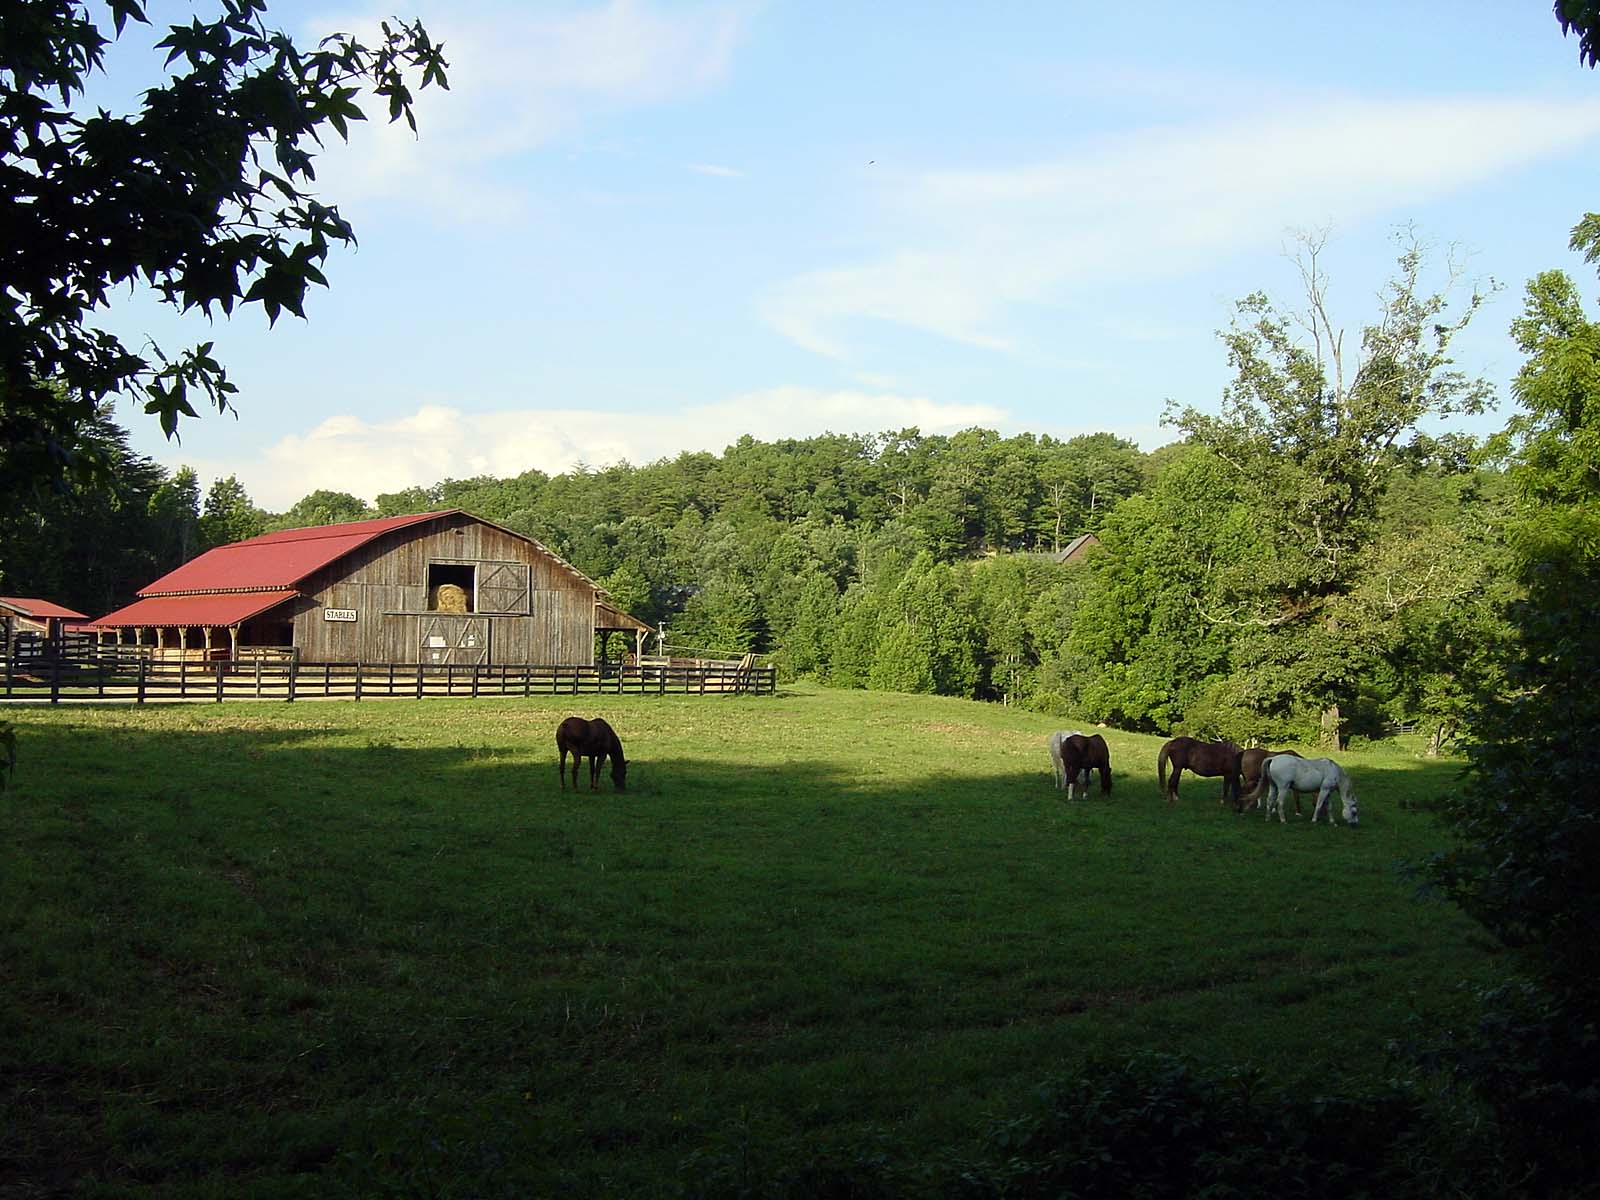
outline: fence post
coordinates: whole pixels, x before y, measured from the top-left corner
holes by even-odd
[[[362,698],[362,684],[363,666],[361,662],[357,661],[355,668],[356,672],[354,699],[359,702]]]
[[[295,697],[298,669],[298,655],[290,658],[287,686],[286,702],[293,702]]]
[[[259,700],[261,696],[262,656],[258,653],[255,659],[254,668],[254,692],[255,698]]]
[[[325,698],[331,696],[331,663],[324,663],[323,694]]]
[[[479,694],[480,664],[475,661],[472,665],[472,676],[471,695],[474,699],[478,698]]]
[[[422,699],[424,695],[424,667],[423,663],[419,661],[417,665],[416,696],[418,700]]]
[[[187,699],[186,690],[186,674],[187,664],[186,651],[180,647],[180,669],[180,680],[179,697],[181,701]]]
[[[388,678],[386,695],[392,697],[394,693],[395,669],[395,664],[391,661],[388,665]]]
[[[60,693],[61,661],[59,653],[52,661],[50,704],[59,704]]]
[[[97,696],[103,697],[105,693],[105,661],[103,652],[98,652],[96,661],[97,669]]]
[[[146,684],[148,660],[141,655],[138,660],[139,665],[138,674],[136,700],[136,704],[144,704],[146,700]]]
[[[215,663],[216,675],[216,686],[215,699],[217,703],[222,703],[224,698],[224,671],[225,663],[219,660]]]

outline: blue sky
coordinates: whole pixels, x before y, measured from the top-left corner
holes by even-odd
[[[1353,334],[1373,312],[1403,224],[1465,264],[1466,277],[1504,284],[1457,346],[1459,365],[1500,385],[1501,413],[1459,426],[1480,433],[1503,424],[1518,356],[1506,333],[1528,277],[1551,266],[1570,269],[1593,295],[1600,282],[1565,246],[1571,225],[1600,204],[1600,85],[1543,3],[1147,4],[521,3],[457,0],[403,7],[447,45],[452,91],[422,94],[418,136],[373,121],[323,159],[318,181],[357,227],[360,248],[335,256],[303,322],[181,320],[136,296],[119,302],[106,324],[129,339],[175,346],[212,338],[240,388],[239,415],[188,421],[176,446],[130,403],[119,413],[143,453],[211,479],[235,473],[260,505],[280,510],[319,486],[366,496],[454,477],[651,460],[737,440],[918,427],[942,433],[974,425],[1063,436],[1109,429],[1150,449],[1172,437],[1158,422],[1166,400],[1214,409],[1229,372],[1218,337],[1239,297],[1260,288],[1293,303],[1295,270],[1284,254],[1297,230],[1326,229],[1334,313]],[[386,12],[278,2],[271,19],[301,38],[368,26]],[[103,93],[134,86],[153,58],[121,46]],[[152,5],[157,22],[185,10]]]

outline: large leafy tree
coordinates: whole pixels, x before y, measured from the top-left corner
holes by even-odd
[[[208,549],[258,536],[266,530],[266,516],[254,505],[244,487],[233,474],[214,481],[206,495],[200,519],[201,538]]]
[[[1600,1165],[1594,1137],[1600,1064],[1600,988],[1594,966],[1600,959],[1600,810],[1593,778],[1600,765],[1600,692],[1594,687],[1594,664],[1600,660],[1600,324],[1586,315],[1570,278],[1551,271],[1534,279],[1513,334],[1528,357],[1514,384],[1521,407],[1502,440],[1524,508],[1509,538],[1524,598],[1508,610],[1517,634],[1510,648],[1507,686],[1486,693],[1472,723],[1471,768],[1445,810],[1457,844],[1428,864],[1433,881],[1516,952],[1538,982],[1512,982],[1485,993],[1477,1028],[1454,1038],[1441,1059],[1471,1083],[1498,1123],[1496,1139],[1525,1181],[1523,1195],[1591,1195]]]
[[[168,537],[154,499],[167,482],[161,466],[129,449],[126,433],[103,411],[84,423],[78,435],[108,469],[96,480],[70,483],[60,488],[0,489],[0,583],[7,594],[45,597],[96,617],[126,603],[136,589],[147,583],[163,560],[160,544]]]
[[[176,309],[229,315],[238,304],[259,304],[271,322],[285,312],[304,317],[307,289],[327,283],[322,268],[334,245],[353,243],[355,234],[338,210],[312,195],[315,152],[329,132],[346,137],[351,122],[364,119],[357,99],[369,89],[395,118],[415,126],[411,87],[445,84],[443,55],[419,23],[386,24],[373,47],[338,34],[307,50],[266,26],[264,0],[220,0],[215,18],[173,27],[160,42],[169,74],[126,116],[86,108],[83,95],[112,43],[133,23],[146,23],[143,0],[108,0],[109,30],[76,0],[13,0],[0,6],[0,348],[0,439],[12,484],[106,468],[103,440],[82,437],[104,400],[118,393],[138,396],[171,437],[199,397],[220,411],[231,407],[236,390],[207,342],[179,352],[130,347],[99,326],[115,289],[142,286]]]
[[[1436,862],[1436,876],[1461,904],[1510,944],[1528,947],[1560,985],[1596,998],[1594,963],[1600,960],[1600,809],[1594,782],[1600,736],[1600,692],[1594,687],[1594,664],[1600,660],[1600,323],[1586,317],[1574,283],[1562,272],[1546,272],[1530,283],[1523,315],[1512,330],[1527,359],[1513,385],[1522,410],[1509,423],[1502,446],[1512,454],[1511,474],[1526,507],[1510,539],[1527,598],[1511,609],[1521,638],[1510,667],[1511,687],[1489,695],[1475,719],[1471,782],[1449,811],[1462,846]]]
[[[1348,354],[1343,330],[1331,315],[1321,237],[1304,238],[1298,262],[1303,282],[1302,306],[1286,311],[1261,293],[1240,301],[1238,320],[1223,336],[1236,377],[1225,391],[1220,416],[1185,408],[1166,417],[1232,465],[1253,488],[1262,527],[1276,547],[1272,560],[1239,590],[1230,612],[1215,617],[1255,631],[1255,658],[1262,673],[1272,673],[1284,694],[1307,698],[1322,706],[1324,737],[1337,748],[1343,719],[1341,707],[1353,699],[1363,643],[1341,620],[1341,602],[1354,586],[1365,550],[1377,536],[1379,504],[1396,464],[1421,451],[1417,424],[1427,418],[1482,411],[1491,398],[1491,386],[1454,368],[1450,344],[1477,313],[1485,293],[1463,288],[1453,266],[1441,284],[1433,286],[1425,247],[1404,232],[1396,270],[1381,294],[1381,308]]]
[[[200,494],[197,476],[192,468],[185,466],[158,487],[148,502],[149,515],[152,522],[157,571],[164,574],[192,558],[200,550]]]
[[[1555,0],[1554,10],[1565,34],[1573,34],[1578,37],[1580,60],[1593,67],[1600,64],[1600,0]]]

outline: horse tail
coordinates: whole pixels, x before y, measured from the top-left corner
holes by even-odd
[[[1170,753],[1170,743],[1163,746],[1158,756],[1158,783],[1161,791],[1164,796],[1167,790],[1166,779],[1166,769]]]
[[[1252,804],[1258,801],[1269,782],[1269,768],[1272,761],[1272,756],[1263,759],[1260,765],[1258,778],[1255,786],[1250,793],[1239,796],[1239,802],[1241,810],[1247,804]]]

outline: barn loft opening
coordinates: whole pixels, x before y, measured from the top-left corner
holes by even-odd
[[[430,563],[428,567],[427,589],[429,610],[445,612],[476,612],[475,580],[476,576],[475,567],[469,564],[454,564]]]

